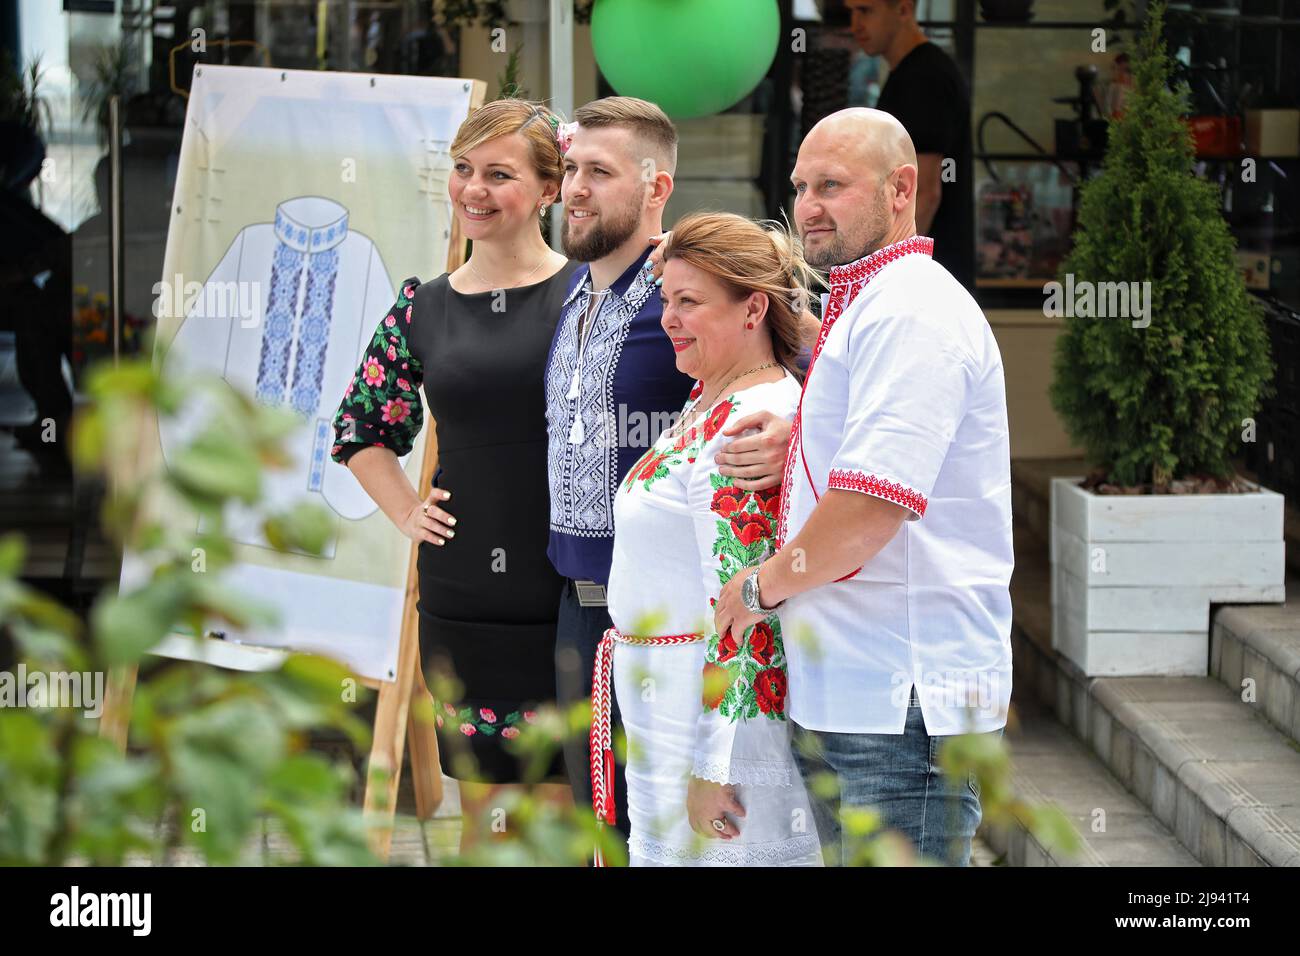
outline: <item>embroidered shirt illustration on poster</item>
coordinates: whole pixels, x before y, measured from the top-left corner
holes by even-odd
[[[264,503],[257,511],[233,506],[226,517],[230,538],[247,544],[269,546],[260,528],[261,515],[303,499],[316,499],[343,519],[358,520],[372,514],[376,507],[347,468],[327,467],[334,436],[330,421],[366,345],[375,319],[393,300],[395,290],[378,250],[369,238],[349,228],[347,208],[327,198],[303,195],[278,204],[273,222],[248,225],[240,231],[191,304],[166,356],[168,371],[185,379],[200,373],[216,374],[263,405],[287,407],[301,420],[286,444],[293,466],[264,472]],[[169,461],[194,435],[208,415],[201,400],[178,416],[160,420],[162,451]],[[322,555],[333,557],[333,540]]]

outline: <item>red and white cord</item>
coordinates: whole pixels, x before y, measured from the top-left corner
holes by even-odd
[[[612,671],[614,642],[648,646],[675,646],[705,641],[705,635],[697,633],[651,636],[622,635],[616,628],[609,628],[605,632],[597,648],[593,674],[592,697],[592,716],[589,739],[592,794],[592,804],[600,827],[615,824],[617,819],[614,795],[614,756],[612,746]],[[594,862],[597,867],[605,866],[599,844],[596,849]]]

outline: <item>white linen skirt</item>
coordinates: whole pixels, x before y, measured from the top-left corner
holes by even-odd
[[[702,709],[704,642],[672,646],[647,646],[617,642],[613,651],[613,683],[627,739],[627,808],[617,808],[630,819],[629,862],[632,866],[822,866],[817,832],[805,787],[787,743],[782,754],[772,755],[788,766],[783,783],[735,783],[736,798],[747,814],[733,820],[741,834],[730,840],[700,836],[691,829],[686,812],[687,787],[695,756],[696,721]]]

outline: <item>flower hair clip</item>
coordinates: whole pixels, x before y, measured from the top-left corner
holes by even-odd
[[[560,123],[557,118],[553,123],[553,127],[557,144],[562,154],[566,154],[572,144],[573,138],[579,126],[578,122],[564,123]]]

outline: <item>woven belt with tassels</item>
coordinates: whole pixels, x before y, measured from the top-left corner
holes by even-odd
[[[598,646],[593,674],[592,715],[590,734],[590,756],[592,795],[592,804],[600,826],[615,824],[617,818],[614,796],[614,756],[612,748],[612,676],[613,646],[615,642],[645,646],[675,646],[705,641],[705,635],[697,633],[653,636],[624,635],[615,628],[608,628]],[[596,866],[604,866],[603,855],[597,845],[594,862]]]

